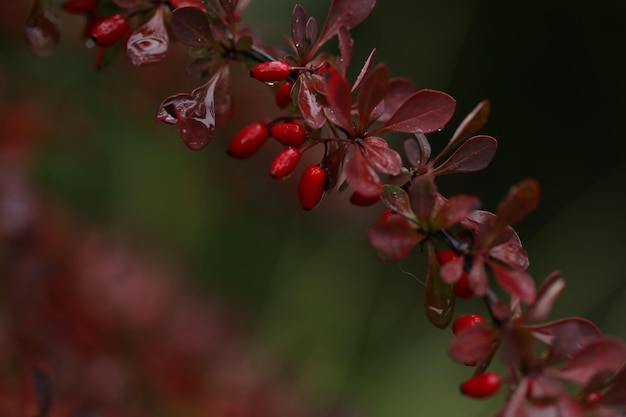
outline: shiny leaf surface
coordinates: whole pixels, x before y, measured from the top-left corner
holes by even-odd
[[[184,7],[173,10],[171,17],[171,23],[172,29],[177,39],[186,46],[201,46],[208,47],[212,46],[214,42],[211,33],[211,29],[206,14],[198,8],[192,7]]]
[[[127,42],[127,54],[134,66],[143,66],[157,63],[164,59],[168,50],[169,44],[169,36],[164,21],[164,7],[159,7],[151,19],[134,31],[130,36]]]

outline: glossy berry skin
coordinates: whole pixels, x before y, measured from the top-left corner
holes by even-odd
[[[475,314],[467,314],[458,317],[453,323],[452,328],[453,333],[456,335],[462,331],[466,329],[474,326],[478,324],[487,321],[482,316]]]
[[[281,123],[273,126],[271,129],[271,135],[284,145],[289,146],[300,146],[306,141],[308,134],[307,130],[303,125],[296,123]]]
[[[288,77],[292,70],[290,65],[282,61],[270,61],[261,63],[253,67],[251,71],[251,76],[256,79],[263,82],[277,82],[282,81]]]
[[[96,0],[68,0],[62,6],[63,10],[69,13],[74,14],[78,14],[91,13],[96,9],[98,1]]]
[[[286,82],[281,84],[276,91],[275,96],[275,102],[278,108],[282,109],[286,108],[290,105],[292,101],[291,94],[292,82]]]
[[[98,46],[106,48],[113,45],[123,37],[129,28],[128,21],[122,14],[115,14],[104,19],[93,28],[91,33],[91,37]]]
[[[300,179],[298,189],[298,195],[301,206],[305,210],[311,210],[319,204],[324,194],[327,178],[327,174],[326,170],[318,165],[310,165],[304,171]]]
[[[452,260],[457,256],[455,252],[449,249],[447,249],[437,250],[436,255],[437,259],[440,265],[444,265],[446,263]]]
[[[468,272],[463,271],[460,277],[453,285],[453,289],[455,296],[464,299],[468,299],[474,296],[474,293],[469,284]]]
[[[379,220],[379,222],[383,223],[388,221],[396,212],[390,209],[386,209],[382,214]]]
[[[474,376],[461,384],[461,393],[467,396],[475,398],[485,398],[494,394],[499,390],[501,383],[500,376],[494,372],[488,372]]]
[[[292,148],[286,148],[275,158],[270,167],[270,176],[273,178],[278,180],[286,178],[292,174],[300,160],[301,153],[298,149]]]
[[[365,207],[370,206],[380,201],[380,196],[376,195],[374,196],[366,196],[362,194],[355,190],[351,195],[349,200],[351,204],[356,206]]]
[[[248,125],[241,129],[231,140],[227,149],[227,153],[232,157],[239,159],[245,159],[250,157],[256,153],[259,150],[269,137],[269,129],[262,122],[256,122]]]

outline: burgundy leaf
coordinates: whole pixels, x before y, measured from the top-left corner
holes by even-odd
[[[465,262],[465,256],[456,256],[456,257],[447,262],[441,266],[441,272],[442,280],[447,283],[452,284],[456,282],[460,277],[463,271]]]
[[[502,266],[495,262],[489,262],[489,265],[493,271],[496,279],[501,287],[508,293],[518,297],[527,304],[532,302],[535,297],[535,284],[531,276],[527,273],[523,271],[515,269],[511,269]]]
[[[24,30],[24,35],[28,48],[35,56],[44,57],[52,53],[56,47],[60,38],[60,34],[57,22],[57,9],[51,5],[49,1],[36,0],[33,5],[27,18]]]
[[[498,416],[499,417],[531,417],[525,407],[525,402],[527,397],[529,382],[533,380],[527,378],[522,378],[518,384],[516,390],[507,401],[504,407]]]
[[[431,220],[431,224],[438,229],[447,229],[465,219],[469,213],[475,209],[479,204],[478,198],[474,196],[464,195],[454,195],[435,213],[435,218]]]
[[[557,357],[564,357],[569,355],[602,336],[601,332],[593,323],[586,319],[574,317],[562,319],[539,325],[531,325],[523,326],[531,331],[531,334],[537,339],[549,345],[553,345],[557,339],[565,339],[572,342],[562,344],[563,349],[558,353]]]
[[[515,242],[506,242],[489,249],[489,255],[493,258],[499,260],[514,269],[522,270],[526,270],[529,265],[528,257],[526,252],[520,244]]]
[[[603,404],[615,407],[626,407],[626,367],[622,367],[621,370],[616,373],[610,382],[610,386],[602,396],[601,400]]]
[[[326,120],[323,109],[325,109],[313,87],[313,80],[305,75],[299,76],[300,84],[297,98],[298,106],[303,116],[305,122],[313,129],[318,129],[322,127]]]
[[[622,367],[626,358],[626,345],[621,341],[615,339],[605,338],[601,338],[588,344],[581,349],[573,353],[569,361],[565,365],[558,369],[549,369],[545,371],[553,375],[583,385],[587,384],[596,374],[607,372],[615,372]]]
[[[467,328],[456,335],[448,349],[449,356],[455,361],[464,364],[476,364],[492,352],[499,336],[498,330],[492,325],[486,322],[483,322]]]
[[[497,149],[497,141],[493,138],[489,136],[475,136],[465,142],[444,162],[434,170],[437,175],[456,173],[465,173],[478,171],[486,167],[491,161]]]
[[[378,172],[391,175],[395,175],[399,174],[402,167],[402,161],[400,155],[394,150],[389,148],[388,144],[384,139],[375,137],[370,137],[360,142],[365,152],[366,159],[371,166]]]
[[[207,57],[204,57],[193,60],[187,67],[187,72],[190,76],[201,79],[213,76],[220,67],[223,61],[221,55],[217,53],[213,53],[209,52]]]
[[[347,80],[335,69],[330,67],[324,74],[326,82],[326,99],[329,105],[324,108],[324,113],[329,121],[342,128],[354,137],[354,128],[351,117],[352,96],[350,86]]]
[[[424,299],[423,304],[425,313],[430,322],[437,327],[442,329],[447,327],[451,321],[454,313],[455,299],[453,288],[450,284],[444,282],[441,277],[440,272],[440,266],[437,260],[434,247],[431,241],[428,241],[428,269],[424,293]]]
[[[305,34],[305,49],[308,51],[315,40],[316,40],[318,31],[318,26],[317,21],[314,17],[310,17],[307,21],[306,25]]]
[[[354,42],[349,31],[347,27],[341,26],[338,31],[339,46],[341,57],[341,71],[345,78],[345,76],[353,55],[353,48]]]
[[[220,4],[226,13],[230,16],[232,16],[236,8],[237,2],[237,0],[219,0]]]
[[[196,89],[190,94],[180,94],[169,97],[162,102],[157,112],[156,120],[171,124],[176,123],[181,137],[185,144],[192,150],[198,150],[207,145],[212,137],[215,128],[216,120],[214,102],[214,94],[216,85],[220,79],[221,73],[217,73],[204,85]]]
[[[169,36],[164,21],[164,7],[158,7],[152,18],[133,32],[128,39],[127,44],[127,54],[134,66],[143,66],[157,63],[165,58],[169,45]]]
[[[411,80],[397,77],[390,79],[384,99],[384,113],[378,118],[382,121],[387,121],[400,107],[408,97],[415,93],[417,89]]]
[[[306,16],[305,10],[302,5],[296,4],[292,12],[292,36],[293,44],[299,57],[304,55],[305,45]]]
[[[426,177],[422,178],[418,177],[411,186],[409,193],[412,209],[421,225],[423,227],[428,225],[437,199],[436,190],[431,178]]]
[[[421,170],[425,167],[430,157],[431,151],[431,147],[429,142],[425,135],[421,134],[416,134],[414,139],[412,138],[406,139],[403,145],[405,154],[410,165]]]
[[[323,28],[317,43],[319,48],[334,36],[339,27],[344,26],[351,30],[367,18],[375,6],[376,0],[332,0],[326,20],[325,24]]]
[[[540,195],[539,183],[533,179],[526,179],[515,185],[510,189],[506,198],[500,203],[496,212],[497,217],[495,229],[497,230],[498,226],[503,227],[507,225],[514,225],[525,217],[537,207]]]
[[[484,260],[481,256],[477,256],[474,260],[470,269],[468,273],[468,279],[470,287],[475,295],[480,296],[485,295],[488,285],[488,277],[486,271],[485,272]]]
[[[347,153],[348,145],[341,145],[336,149],[328,154],[324,159],[323,164],[326,168],[328,175],[326,186],[327,190],[334,189],[339,182],[339,178],[341,174],[344,160]]]
[[[370,53],[363,66],[352,88],[352,92],[356,91],[360,86],[365,76],[370,70],[374,62],[376,54],[376,49],[373,49]]]
[[[380,63],[372,70],[367,72],[360,88],[357,100],[358,119],[357,128],[357,132],[363,134],[369,126],[374,120],[371,115],[375,107],[381,104],[386,92],[389,80],[389,72],[387,67],[384,63]]]
[[[381,196],[381,201],[390,209],[408,219],[412,220],[416,220],[415,216],[411,209],[409,197],[405,190],[399,187],[389,185],[385,185],[384,190]]]
[[[368,231],[368,238],[370,243],[375,249],[379,251],[383,258],[389,261],[399,261],[407,257],[414,246],[424,239],[424,235],[418,233],[413,224],[402,216],[394,215],[384,222],[380,222],[372,226]]]
[[[525,322],[536,322],[545,320],[548,316],[556,299],[564,289],[565,285],[565,281],[563,280],[559,271],[555,271],[548,276],[541,284],[537,291],[535,301],[523,312],[522,319]]]
[[[187,46],[210,47],[214,43],[209,22],[205,13],[201,10],[195,7],[182,7],[174,10],[171,15],[171,23],[172,29],[177,39],[183,44]]]
[[[387,121],[372,132],[372,134],[387,131],[394,131],[410,133],[429,133],[443,128],[453,115],[456,103],[452,97],[445,93],[438,91],[425,89],[417,91],[407,98],[393,115]]]
[[[460,143],[478,132],[487,122],[490,110],[490,103],[488,100],[484,100],[477,105],[471,113],[466,116],[462,123],[458,127],[450,141],[450,148],[454,148]]]
[[[379,196],[383,190],[383,186],[382,182],[377,174],[367,162],[361,150],[358,146],[355,146],[353,156],[346,163],[344,167],[344,173],[351,186],[357,191],[364,196],[369,197]]]

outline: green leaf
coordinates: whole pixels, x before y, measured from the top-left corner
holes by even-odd
[[[431,241],[427,241],[428,253],[428,269],[424,294],[424,310],[428,320],[437,327],[442,329],[447,327],[450,323],[453,316],[455,304],[455,298],[452,285],[444,283],[440,274],[440,266],[437,260],[435,250]]]

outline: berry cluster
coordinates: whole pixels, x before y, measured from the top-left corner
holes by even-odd
[[[454,114],[456,99],[443,92],[418,88],[408,79],[390,76],[387,65],[376,62],[376,49],[371,52],[354,81],[347,76],[353,53],[351,30],[363,21],[373,9],[376,0],[332,0],[325,22],[321,25],[298,4],[293,9],[288,51],[264,47],[249,28],[240,25],[240,18],[247,1],[228,0],[182,1],[109,0],[116,6],[90,30],[90,39],[103,50],[111,50],[126,38],[126,53],[137,66],[157,63],[166,55],[170,32],[191,51],[190,74],[208,79],[190,93],[181,93],[165,98],[157,110],[156,120],[176,126],[183,142],[194,151],[208,146],[218,126],[233,116],[234,104],[230,65],[247,65],[253,78],[273,87],[276,106],[286,115],[252,123],[240,130],[228,143],[228,155],[239,160],[251,157],[272,137],[283,147],[268,168],[271,177],[280,181],[295,173],[303,154],[314,147],[324,148],[320,160],[302,169],[298,186],[298,197],[303,210],[315,209],[326,193],[350,191],[349,201],[356,206],[368,206],[381,202],[387,209],[367,233],[370,244],[387,261],[403,261],[417,246],[427,252],[426,278],[423,303],[426,316],[437,328],[452,325],[454,337],[447,351],[454,361],[474,368],[474,375],[461,384],[461,392],[476,399],[491,396],[505,386],[506,403],[498,415],[515,416],[550,415],[582,416],[589,412],[606,417],[622,416],[626,401],[626,344],[603,335],[595,325],[584,319],[576,317],[544,322],[565,284],[558,272],[551,275],[537,288],[528,271],[529,259],[513,227],[537,207],[541,190],[536,180],[526,179],[513,186],[494,212],[479,209],[479,198],[464,194],[445,196],[436,185],[439,175],[474,172],[489,166],[498,146],[495,138],[479,133],[487,122],[491,104],[483,100],[456,128],[441,151],[434,156],[428,134],[444,129]],[[457,299],[482,298],[490,320],[474,314],[453,318]],[[66,1],[65,10],[95,16],[93,2]],[[401,154],[387,142],[390,133],[405,133]],[[501,375],[488,369],[499,351],[507,367]],[[336,38],[339,46],[338,56],[321,49],[329,41]],[[41,0],[37,0],[32,14],[42,15]]]

